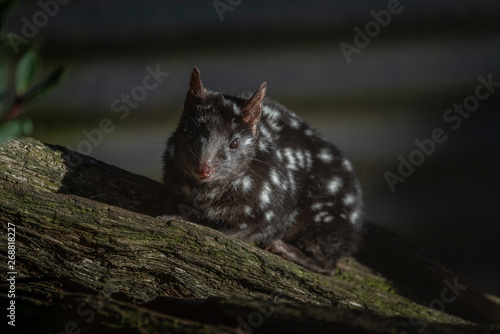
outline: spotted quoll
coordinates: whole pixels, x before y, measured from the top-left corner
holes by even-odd
[[[195,67],[191,75],[183,113],[177,128],[168,141],[164,157],[164,181],[167,190],[166,215],[175,216],[214,228],[226,234],[255,244],[301,265],[310,270],[329,275],[333,274],[338,259],[353,252],[359,240],[358,232],[363,220],[361,189],[350,162],[342,156],[338,149],[303,120],[285,107],[265,97],[268,84],[263,83],[253,95],[230,96],[208,90],[202,85],[199,70]]]

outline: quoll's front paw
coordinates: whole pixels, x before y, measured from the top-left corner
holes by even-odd
[[[278,255],[287,260],[290,260],[302,266],[311,271],[323,274],[329,276],[333,276],[335,273],[335,261],[329,261],[325,260],[321,261],[312,257],[305,255],[301,250],[294,246],[280,239],[275,239],[264,249]]]

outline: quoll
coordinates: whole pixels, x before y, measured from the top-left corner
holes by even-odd
[[[164,156],[164,183],[166,187],[166,216],[175,216],[214,228],[226,234],[254,244],[295,262],[312,271],[332,275],[339,258],[349,255],[355,250],[360,239],[359,232],[363,222],[362,197],[360,184],[349,161],[316,130],[295,114],[282,105],[266,98],[267,84],[263,82],[254,94],[231,96],[208,90],[202,84],[199,70],[195,67],[191,75],[183,112],[178,126],[168,140]]]

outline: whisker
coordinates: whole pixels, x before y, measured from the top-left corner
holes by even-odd
[[[180,134],[179,135],[183,141],[187,144],[191,151],[195,151],[194,150],[190,143]]]
[[[286,178],[283,173],[278,170],[275,167],[270,164],[266,162],[259,159],[254,158],[253,160],[257,161],[258,162],[262,163],[272,168],[278,172],[285,180]]]
[[[200,127],[197,121],[193,118],[187,114],[185,115],[190,118],[197,127],[197,128],[201,128]]]
[[[257,179],[265,180],[265,176],[261,174],[260,174],[252,169],[253,168],[248,168],[248,172],[249,171],[258,178]]]

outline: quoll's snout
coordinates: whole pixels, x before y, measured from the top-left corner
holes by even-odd
[[[196,169],[197,175],[197,177],[201,180],[209,180],[213,173],[213,168],[211,164],[206,162],[201,162],[198,166],[197,171]]]

